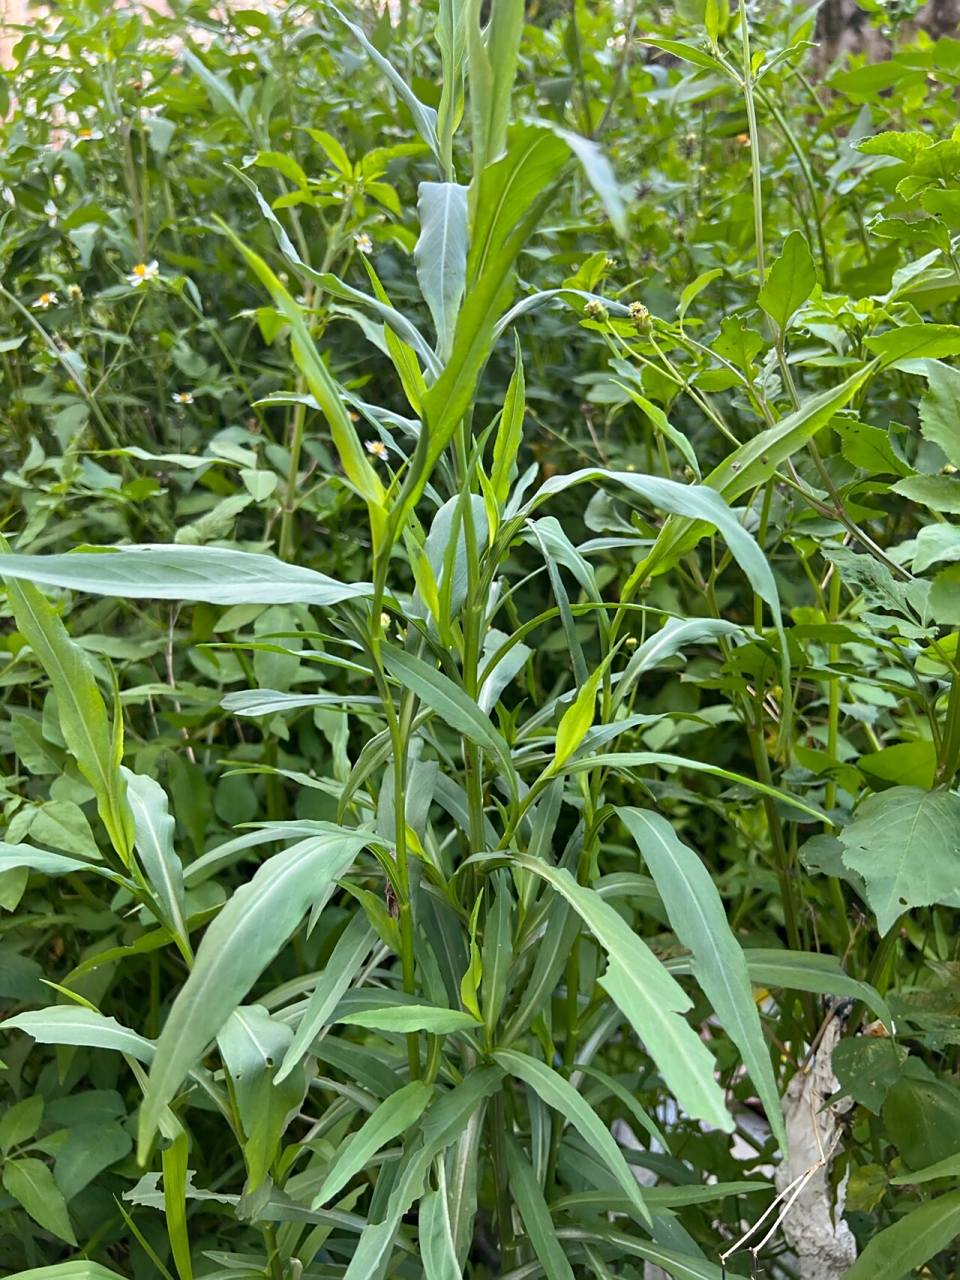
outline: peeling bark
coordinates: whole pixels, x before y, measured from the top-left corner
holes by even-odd
[[[797,1178],[831,1153],[838,1139],[839,1117],[851,1108],[852,1102],[848,1098],[831,1107],[823,1104],[840,1087],[831,1065],[832,1052],[843,1031],[842,1021],[835,1017],[829,1024],[808,1069],[797,1074],[791,1082],[783,1103],[783,1111],[790,1148],[789,1159],[781,1163],[776,1172],[777,1189],[782,1192]],[[840,1280],[857,1257],[855,1240],[843,1217],[845,1182],[838,1188],[835,1205],[829,1178],[830,1160],[814,1172],[785,1216],[780,1228],[798,1261],[801,1280]]]

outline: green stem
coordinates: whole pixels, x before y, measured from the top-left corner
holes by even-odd
[[[951,680],[946,719],[941,741],[937,772],[938,783],[950,786],[960,765],[960,678],[954,673]]]
[[[840,694],[840,683],[839,676],[834,676],[830,680],[828,694],[827,751],[832,760],[837,759],[839,732]],[[833,568],[829,586],[828,620],[832,624],[837,621],[840,611],[842,585],[839,573]],[[825,794],[825,807],[828,814],[835,808],[837,800],[837,784],[835,778],[830,778],[827,783]],[[828,647],[828,663],[833,669],[841,658],[841,645],[831,643]]]
[[[758,283],[761,288],[765,281],[765,262],[762,187],[758,126],[755,106],[748,19],[745,6],[740,7],[741,50],[742,60],[742,81],[748,125],[750,143],[752,190],[756,257],[758,274]]]
[[[491,1148],[492,1152],[498,1227],[500,1242],[500,1262],[502,1271],[508,1271],[513,1265],[515,1246],[512,1219],[512,1203],[510,1198],[506,1154],[506,1121],[503,1090],[499,1090],[493,1097],[489,1111]]]
[[[306,406],[302,403],[297,403],[294,409],[290,443],[290,456],[288,468],[286,494],[282,511],[278,553],[281,560],[291,560],[294,553],[294,516],[297,506],[297,496],[300,460],[304,438],[306,418]],[[302,379],[297,382],[299,390]]]

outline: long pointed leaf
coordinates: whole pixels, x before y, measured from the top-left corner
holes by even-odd
[[[370,583],[343,584],[313,570],[283,562],[269,556],[223,548],[145,544],[63,555],[0,554],[0,573],[2,577],[95,594],[124,598],[176,600],[224,605],[243,604],[303,604],[323,606],[372,594]]]
[[[140,1159],[144,1159],[163,1111],[186,1076],[262,972],[289,939],[309,909],[324,898],[333,882],[344,873],[369,838],[361,833],[344,831],[305,840],[266,861],[249,883],[240,887],[208,928],[197,952],[195,966],[178,994],[160,1036],[140,1116],[139,1139]]]
[[[455,183],[422,182],[419,188],[420,235],[414,250],[420,289],[434,319],[439,354],[446,359],[452,346],[457,314],[465,287],[467,254],[467,188]]]
[[[678,1102],[690,1114],[728,1132],[734,1127],[724,1103],[723,1094],[714,1077],[715,1063],[710,1051],[681,1015],[691,1006],[690,999],[619,913],[592,890],[581,886],[567,870],[548,865],[525,855],[515,855],[513,861],[545,880],[566,899],[591,930],[609,958],[608,970],[600,982],[643,1040]]]
[[[589,1145],[597,1156],[607,1167],[642,1219],[649,1224],[651,1219],[636,1179],[612,1135],[604,1123],[577,1091],[557,1072],[537,1059],[513,1050],[502,1050],[494,1054],[495,1060],[507,1071],[528,1085],[546,1104],[565,1118]]]
[[[433,1088],[421,1081],[412,1081],[382,1102],[357,1131],[348,1138],[332,1161],[322,1184],[313,1201],[313,1208],[320,1208],[335,1196],[362,1170],[373,1155],[416,1123],[433,1097]]]
[[[739,1049],[745,1065],[757,1089],[772,1130],[783,1150],[788,1146],[777,1087],[752,989],[744,953],[730,929],[718,890],[699,857],[678,839],[671,825],[660,815],[634,808],[620,808],[617,812],[633,837],[653,877],[677,937],[693,954],[693,973],[727,1032]]]

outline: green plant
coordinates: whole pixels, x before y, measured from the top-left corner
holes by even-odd
[[[875,67],[836,71],[825,105],[802,73],[811,15],[763,23],[711,3],[636,42],[636,8],[615,29],[599,6],[526,29],[520,1],[441,3],[372,27],[325,4],[279,20],[248,15],[181,61],[190,89],[166,90],[164,116],[215,113],[208,153],[176,157],[193,205],[180,204],[149,124],[105,160],[101,198],[134,175],[107,221],[140,261],[201,223],[196,253],[163,252],[184,274],[112,289],[109,234],[89,236],[99,302],[135,308],[116,360],[82,315],[68,339],[14,287],[4,295],[24,336],[4,345],[12,385],[40,377],[12,406],[20,432],[8,517],[18,537],[0,556],[10,614],[5,841],[0,846],[9,999],[19,1006],[4,1026],[57,1049],[48,1059],[13,1035],[5,1052],[14,1101],[0,1120],[5,1206],[26,1237],[8,1248],[11,1266],[51,1275],[287,1276],[640,1275],[647,1261],[677,1276],[704,1277],[774,1202],[769,1171],[786,1138],[781,1102],[851,1001],[832,1062],[856,1109],[841,1145],[824,1154],[864,1251],[850,1276],[950,1275],[960,1110],[955,1080],[957,769],[960,752],[953,527],[956,261],[950,220],[957,144],[923,131],[872,133],[858,97],[882,111]],[[139,384],[137,334],[189,340],[220,363],[221,419],[213,441],[170,408],[141,436],[115,414],[161,402]],[[914,87],[903,113],[949,114],[927,96],[928,47],[901,47],[882,74]],[[114,58],[139,60],[143,25],[83,10]],[[17,272],[64,247],[32,223],[4,241]],[[305,66],[325,73],[344,98],[324,128],[312,116]],[[763,1263],[778,1277],[796,1274],[789,1212]],[[666,205],[625,200],[618,174],[649,173]],[[404,120],[381,140],[343,104],[375,104],[375,123]],[[170,211],[153,230],[145,188],[167,181]],[[47,457],[29,416],[46,408],[61,454]],[[157,83],[169,80],[169,55],[149,52]],[[948,40],[936,69],[955,78]],[[229,274],[222,299],[205,272]]]

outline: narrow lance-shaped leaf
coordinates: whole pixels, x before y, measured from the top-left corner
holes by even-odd
[[[268,556],[223,548],[144,544],[57,555],[0,554],[0,577],[100,595],[140,599],[158,599],[226,605],[241,604],[301,604],[326,606],[373,593],[369,583],[342,584],[321,573]]]
[[[414,254],[421,291],[433,318],[437,336],[437,353],[446,360],[452,346],[457,314],[465,288],[467,253],[467,188],[452,182],[422,182],[419,187],[420,235],[414,250]]]
[[[659,814],[633,808],[620,808],[618,814],[633,837],[655,881],[672,926],[680,942],[693,953],[693,973],[716,1012],[721,1023],[739,1049],[745,1065],[757,1089],[773,1133],[784,1150],[787,1145],[778,1092],[752,989],[744,953],[730,930],[719,893],[703,863],[696,854],[678,839],[671,825]]]
[[[161,1115],[185,1077],[261,973],[289,939],[309,909],[324,898],[334,881],[344,873],[369,838],[362,833],[343,831],[304,840],[264,863],[250,882],[240,887],[208,928],[198,949],[194,967],[175,1000],[160,1037],[140,1115],[139,1150],[141,1161],[145,1158]]]
[[[301,1069],[279,1082],[276,1065],[288,1050],[293,1036],[292,1027],[269,1014],[260,1004],[238,1007],[217,1036],[217,1043],[231,1081],[244,1137],[243,1150],[247,1171],[246,1194],[252,1194],[262,1185],[278,1153],[280,1141],[290,1117],[299,1111],[307,1086],[306,1073]]]
[[[643,1040],[680,1105],[691,1115],[728,1132],[734,1125],[725,1107],[723,1094],[714,1077],[714,1060],[706,1046],[681,1015],[692,1006],[686,994],[616,910],[592,890],[579,885],[569,872],[525,855],[514,855],[513,861],[547,881],[569,903],[594,934],[609,959],[608,969],[600,982]]]
[[[436,464],[473,399],[480,374],[490,356],[496,321],[509,300],[510,277],[515,261],[551,198],[548,189],[561,170],[567,154],[564,144],[547,130],[523,125],[511,133],[507,155],[483,170],[476,201],[471,203],[472,217],[466,298],[460,310],[450,359],[423,399],[423,415],[427,429],[422,431],[401,491],[391,511],[386,543],[391,546],[407,515],[421,495]]]
[[[461,1084],[435,1101],[421,1120],[422,1144],[405,1156],[382,1221],[371,1223],[364,1229],[343,1280],[366,1280],[377,1274],[389,1256],[395,1234],[404,1215],[412,1204],[424,1193],[426,1179],[433,1160],[456,1140],[488,1096],[500,1086],[502,1074],[499,1068],[488,1067],[472,1070]]]
[[[687,485],[661,477],[627,472],[615,472],[597,468],[587,468],[565,475],[550,477],[518,514],[526,517],[550,497],[578,484],[586,482],[611,482],[623,487],[668,513],[714,526],[725,538],[732,554],[747,576],[758,595],[769,605],[775,616],[779,618],[779,597],[772,571],[760,548],[739,521],[722,496],[706,485]]]
[[[37,871],[48,876],[59,876],[81,871],[89,871],[121,885],[132,893],[136,892],[135,883],[101,863],[90,863],[52,851],[23,844],[11,844],[0,841],[0,873],[22,868]]]
[[[441,165],[447,178],[453,178],[453,136],[463,112],[464,100],[463,67],[466,50],[466,18],[465,7],[460,0],[439,0],[436,36],[441,55],[441,89],[437,125]]]
[[[270,204],[264,198],[256,184],[244,171],[228,166],[251,192],[283,255],[304,279],[308,279],[335,298],[374,311],[400,339],[414,350],[433,378],[439,373],[441,366],[429,345],[412,322],[383,299],[364,292],[347,284],[332,273],[319,271],[304,261]],[[258,404],[278,402],[278,396],[262,398]],[[319,403],[311,397],[311,407],[320,408]]]
[[[236,691],[224,696],[220,705],[231,714],[254,717],[314,707],[339,707],[363,705],[379,705],[380,699],[372,695],[348,695],[328,693],[314,694],[298,694],[269,689]]]
[[[115,757],[114,733],[88,657],[71,639],[63,623],[47,599],[32,584],[12,581],[3,562],[14,557],[0,556],[0,571],[7,579],[7,594],[17,625],[49,678],[56,699],[61,730],[68,748],[80,771],[94,790],[99,813],[115,850],[125,864],[129,864],[133,845],[133,823],[125,797],[125,785]]]
[[[748,788],[817,819],[824,822],[825,816],[823,810],[785,790],[759,782],[745,774],[739,774],[716,765],[693,758],[658,752],[593,753],[570,761],[561,769],[565,772],[574,773],[600,768],[632,769],[648,766],[664,766],[668,768],[680,768],[711,775]]]
[[[704,479],[704,487],[715,490],[728,505],[744,494],[751,492],[773,476],[784,461],[806,445],[834,416],[850,402],[875,371],[875,361],[857,370],[843,383],[811,397],[796,410],[734,450]],[[642,581],[645,577],[665,573],[684,555],[694,548],[708,530],[704,520],[712,522],[709,517],[678,512],[664,524],[653,547],[631,576],[631,583]],[[758,590],[758,594],[769,603],[768,597]]]
[[[555,125],[550,125],[556,135],[566,143],[579,161],[587,180],[600,200],[614,229],[619,236],[625,237],[628,230],[626,208],[614,171],[606,154],[597,142]]]
[[[366,1165],[375,1154],[414,1125],[419,1119],[434,1095],[433,1087],[421,1081],[411,1081],[380,1103],[359,1129],[347,1138],[331,1162],[323,1182],[313,1201],[313,1208],[320,1208],[336,1196]]]
[[[376,941],[376,934],[363,913],[359,912],[351,918],[338,940],[328,961],[318,979],[303,1015],[276,1075],[277,1082],[281,1083],[309,1050],[311,1044],[328,1023],[342,996],[350,985]]]
[[[498,505],[502,508],[509,495],[511,478],[521,444],[525,409],[525,384],[522,354],[519,337],[515,332],[515,358],[514,371],[507,389],[494,441],[492,466],[490,480],[492,490]]]
[[[123,1026],[113,1018],[90,1009],[73,1005],[63,1005],[21,1013],[5,1020],[0,1026],[5,1029],[20,1029],[41,1044],[73,1045],[117,1051],[145,1063],[152,1062],[155,1050],[154,1042]]]
[[[575,1128],[597,1157],[604,1163],[643,1221],[649,1224],[651,1219],[637,1181],[607,1126],[563,1076],[535,1058],[513,1050],[502,1050],[494,1053],[495,1060],[506,1070],[529,1086],[550,1107],[564,1117],[565,1121]]]
[[[920,1268],[942,1250],[948,1248],[960,1232],[960,1191],[954,1191],[922,1204],[891,1226],[873,1236],[858,1259],[845,1274],[844,1280],[900,1280]]]
[[[189,1174],[188,1168],[189,1138],[186,1131],[180,1131],[161,1153],[163,1180],[164,1211],[168,1237],[179,1280],[193,1280],[192,1260],[186,1212],[186,1191]]]
[[[384,502],[385,492],[379,478],[367,458],[338,388],[318,352],[304,317],[304,312],[266,262],[245,244],[227,224],[220,219],[219,224],[223,233],[234,245],[266,289],[290,328],[291,350],[312,394],[320,406],[330,428],[332,438],[346,476],[366,502],[375,543],[379,542],[385,519]]]
[[[478,1023],[475,1017],[462,1011],[421,1004],[407,1004],[396,1007],[378,1007],[342,1014],[336,1020],[341,1023],[390,1032],[406,1033],[416,1031],[423,1031],[438,1035],[451,1034],[458,1031],[469,1031],[478,1029]]]
[[[418,1220],[418,1241],[425,1280],[461,1280],[462,1270],[457,1257],[454,1227],[451,1219],[444,1161],[441,1157],[433,1163],[439,1187],[429,1193],[420,1200]]]
[[[592,672],[562,716],[557,730],[554,760],[547,770],[551,771],[561,768],[580,746],[594,721],[596,699],[600,685],[614,655],[612,651]]]
[[[744,953],[753,984],[768,987],[781,986],[789,989],[856,998],[873,1010],[893,1036],[895,1029],[892,1014],[888,1004],[874,987],[867,983],[853,978],[843,971],[839,960],[826,954],[797,952],[787,950],[751,948]]]
[[[528,1236],[548,1280],[574,1280],[574,1273],[568,1261],[564,1247],[558,1237],[540,1185],[531,1166],[517,1143],[507,1136],[507,1165],[511,1190]]]
[[[661,629],[652,635],[637,648],[617,681],[616,696],[618,701],[622,701],[628,694],[640,676],[678,653],[688,644],[710,643],[721,636],[728,637],[743,635],[743,628],[733,623],[720,619],[700,618],[669,618]]]
[[[47,1266],[19,1272],[10,1280],[122,1280],[118,1273],[86,1259],[79,1259],[67,1262],[62,1262]]]
[[[164,913],[164,918],[178,938],[188,961],[192,961],[185,911],[185,897],[182,866],[174,847],[175,820],[169,811],[167,796],[160,784],[150,777],[121,769],[127,788],[127,797],[134,819],[136,848],[145,873]]]
[[[370,41],[360,26],[348,20],[336,6],[324,0],[325,4],[352,34],[367,55],[383,74],[409,109],[418,132],[437,159],[441,160],[437,132],[437,112],[422,102],[392,64]]]
[[[484,36],[480,23],[482,5],[480,0],[465,0],[473,140],[474,173],[479,174],[487,164],[497,159],[504,149],[513,82],[515,76],[524,16],[524,0],[494,0],[490,7],[490,19]]]
[[[388,671],[452,728],[471,741],[488,751],[497,761],[503,778],[512,791],[516,790],[517,782],[508,744],[467,694],[450,679],[420,659],[394,646],[384,646],[384,661]]]

